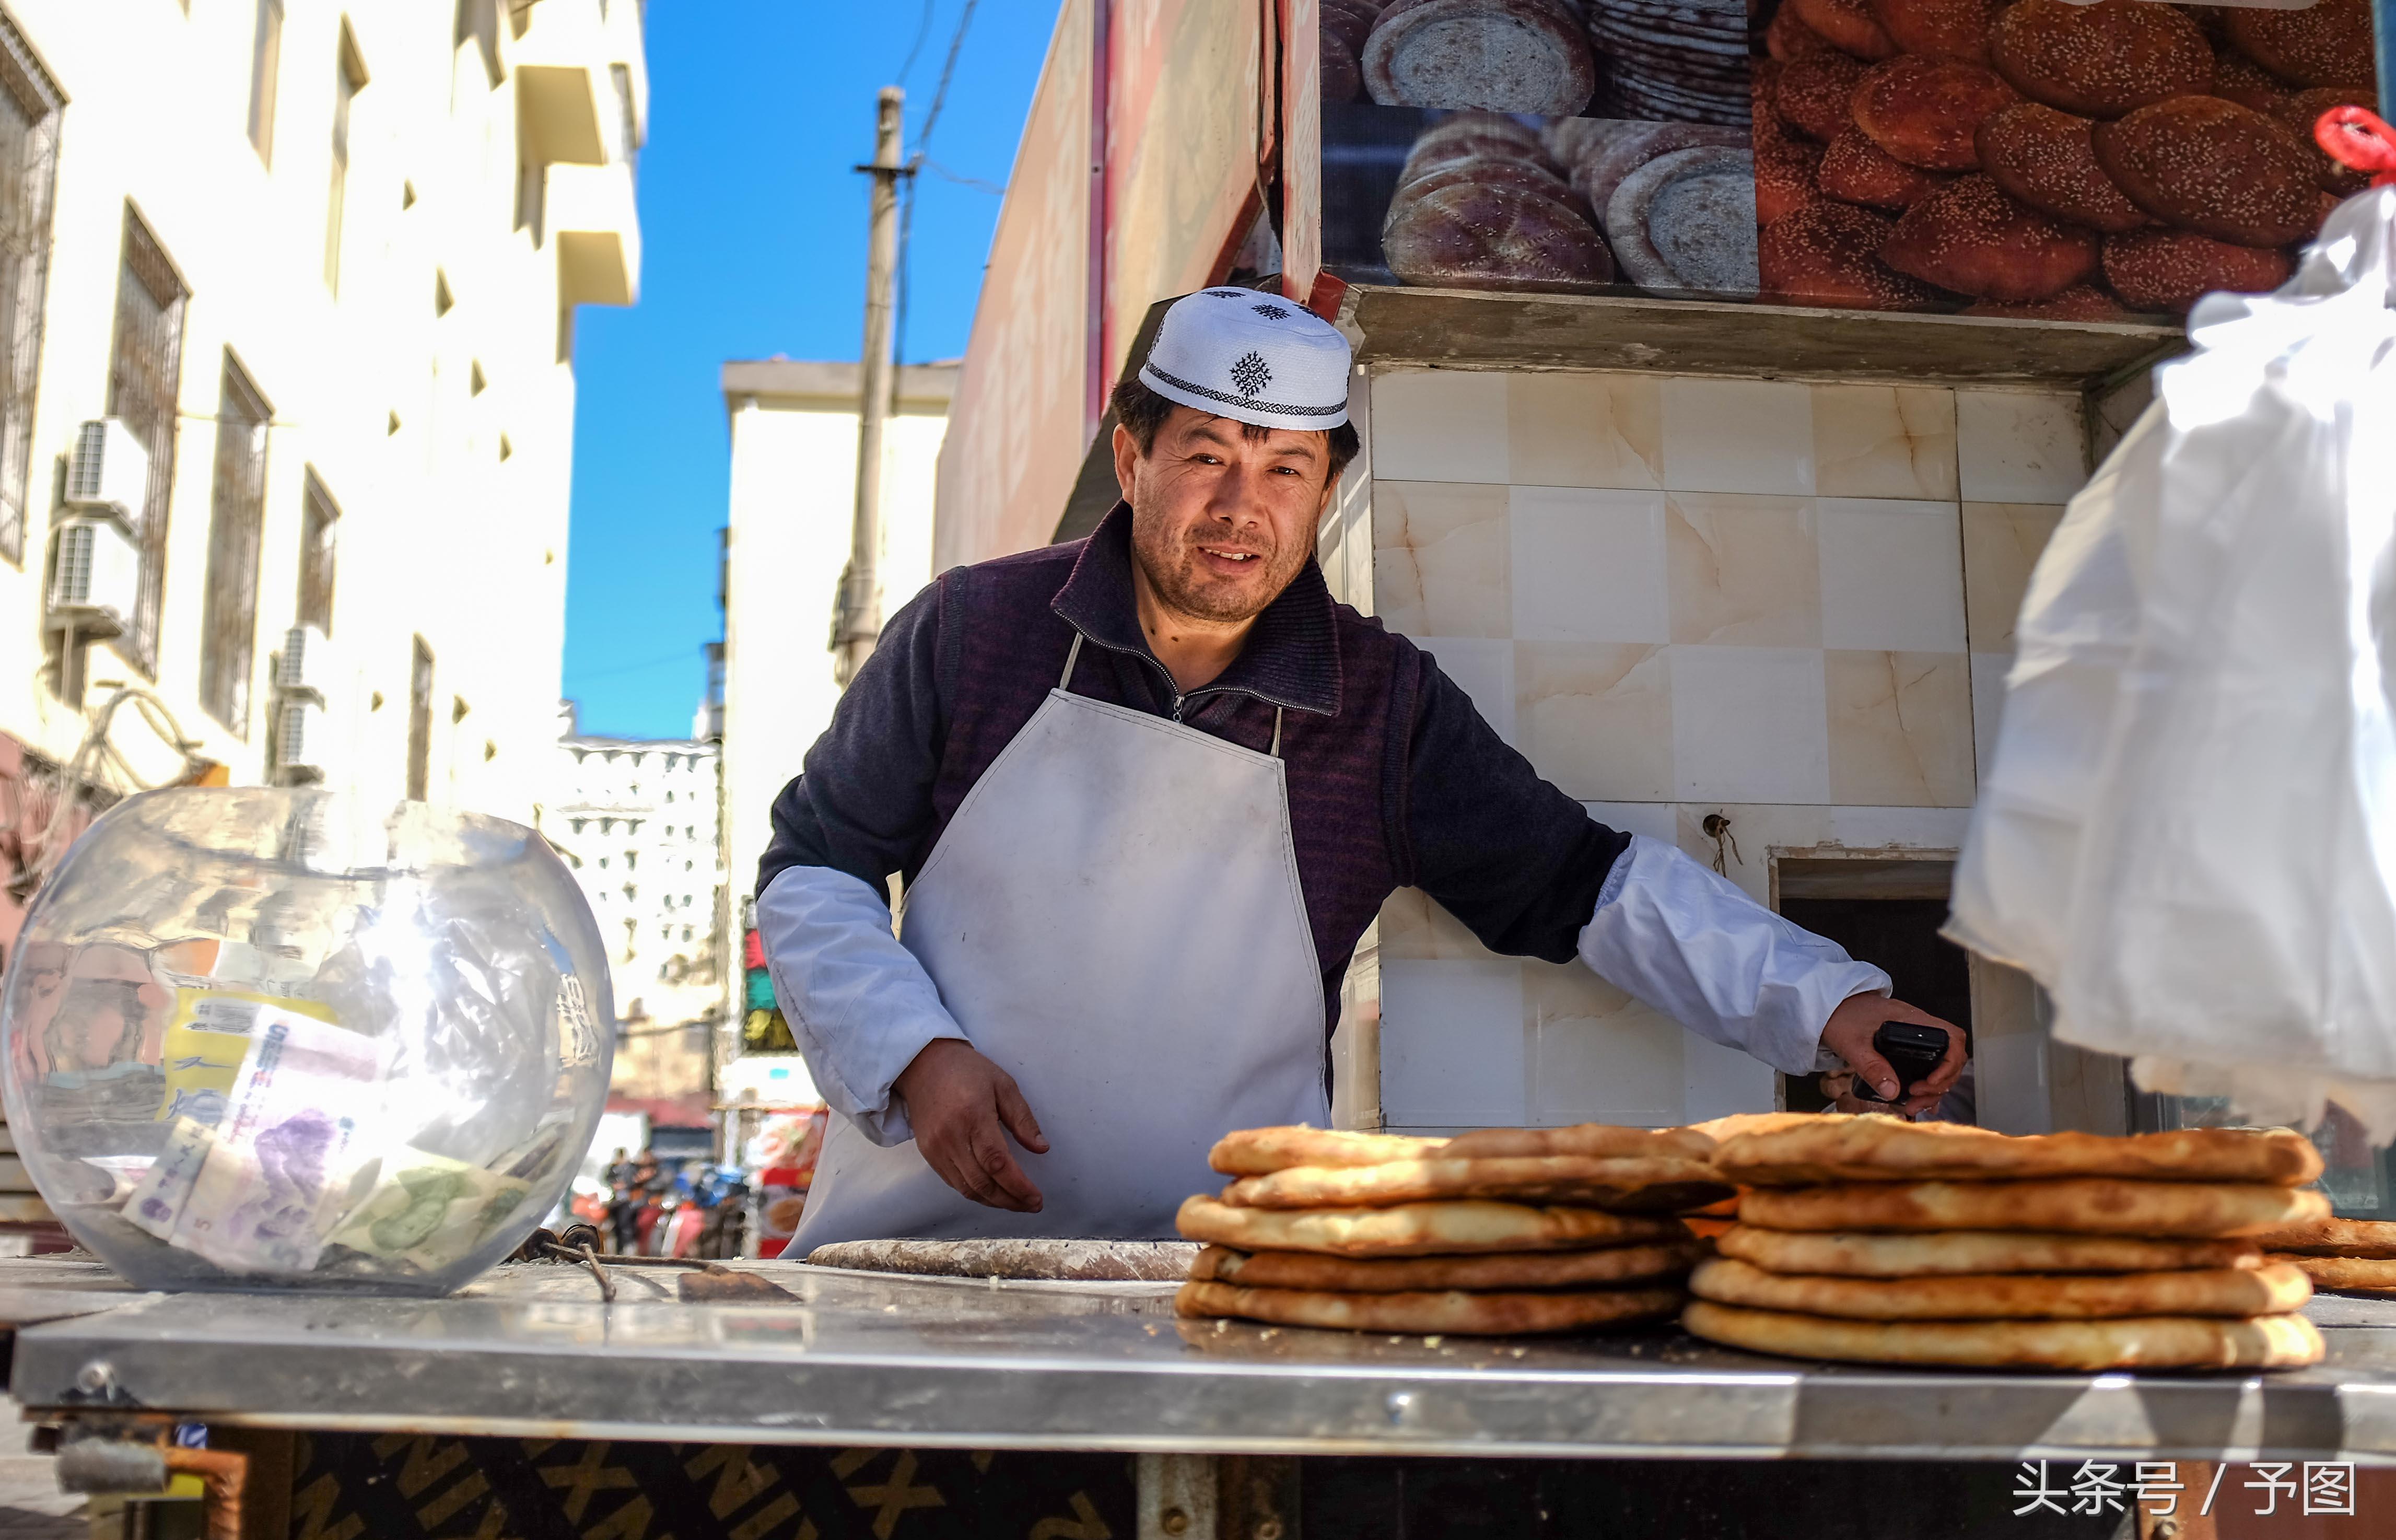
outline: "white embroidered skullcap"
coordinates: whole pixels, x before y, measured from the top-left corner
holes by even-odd
[[[1254,289],[1226,286],[1199,291],[1177,300],[1166,312],[1139,377],[1150,389],[1175,403],[1245,423],[1306,431],[1328,430],[1347,422],[1351,349],[1346,339],[1335,327],[1293,300]]]

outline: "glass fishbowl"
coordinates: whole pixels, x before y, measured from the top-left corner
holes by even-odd
[[[337,789],[172,789],[135,797],[108,811],[69,851],[27,915],[0,1002],[0,1076],[11,1135],[35,1186],[77,1240],[134,1285],[147,1289],[342,1288],[430,1295],[453,1291],[514,1250],[559,1201],[592,1139],[608,1086],[615,1028],[604,943],[576,882],[539,834],[521,825],[418,803],[373,805]]]

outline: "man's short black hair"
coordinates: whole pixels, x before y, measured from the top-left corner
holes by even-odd
[[[1118,383],[1111,395],[1111,404],[1118,422],[1128,431],[1142,457],[1151,452],[1156,433],[1178,404],[1152,391],[1135,373]],[[1343,471],[1360,451],[1361,442],[1352,422],[1346,422],[1325,431],[1329,466],[1326,484],[1336,484]],[[1265,426],[1241,422],[1243,436],[1251,441],[1264,441],[1273,430]]]

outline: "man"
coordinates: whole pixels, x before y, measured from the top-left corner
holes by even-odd
[[[1138,378],[1117,391],[1113,451],[1124,498],[1089,538],[949,571],[895,617],[774,813],[775,835],[759,870],[758,923],[779,1001],[834,1117],[795,1249],[859,1237],[1168,1236],[1178,1201],[1215,1185],[1205,1151],[1230,1128],[1326,1120],[1326,1047],[1342,975],[1357,939],[1395,887],[1422,886],[1497,951],[1587,965],[1699,1032],[1796,1073],[1850,1066],[1916,1110],[1937,1100],[1963,1065],[1961,1032],[1887,998],[1888,976],[1772,914],[1670,845],[1599,826],[1500,739],[1428,655],[1331,599],[1312,558],[1315,528],[1358,442],[1346,412],[1350,351],[1337,330],[1297,306],[1251,290],[1220,287],[1177,301]],[[1931,1078],[1901,1092],[1869,1041],[1892,1017],[1947,1028],[1951,1052]],[[895,938],[885,896],[893,871],[905,882],[904,928]]]

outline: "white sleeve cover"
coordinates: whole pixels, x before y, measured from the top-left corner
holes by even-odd
[[[1743,1051],[1787,1073],[1804,1074],[1840,1064],[1819,1045],[1820,1032],[1840,1002],[1861,992],[1890,993],[1893,981],[1882,969],[1854,961],[1842,948],[1785,920],[1669,843],[1636,835],[1611,870],[1577,949],[1581,960],[1610,983],[1710,1041]]]
[[[893,1096],[893,1082],[929,1042],[943,1038],[966,1039],[920,962],[894,936],[885,896],[852,874],[827,868],[798,866],[779,872],[756,901],[756,920],[774,989],[813,1079],[831,1109],[846,1117],[876,1145],[892,1146],[912,1137],[903,1105]]]

